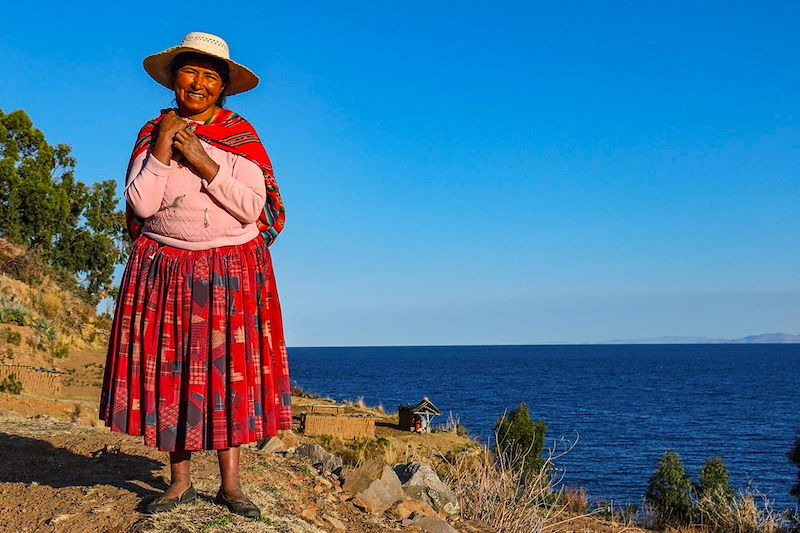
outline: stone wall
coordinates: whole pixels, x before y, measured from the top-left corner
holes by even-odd
[[[304,434],[308,436],[313,436],[328,435],[344,439],[363,438],[375,438],[375,423],[374,418],[359,416],[337,416],[324,414],[310,413],[302,413],[301,420]]]
[[[12,374],[22,385],[22,392],[50,396],[56,396],[60,394],[64,373],[56,371],[36,368],[27,366],[17,365],[9,365],[5,364],[0,366],[0,383]]]

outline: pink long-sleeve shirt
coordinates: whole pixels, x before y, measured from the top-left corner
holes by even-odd
[[[169,166],[162,163],[147,150],[135,158],[126,182],[125,197],[136,215],[146,220],[141,233],[163,244],[187,250],[201,250],[224,246],[243,244],[255,238],[259,233],[256,222],[265,204],[266,190],[263,173],[257,165],[245,158],[220,149],[200,140],[207,153],[221,168],[210,183],[194,172],[191,167],[171,160]]]

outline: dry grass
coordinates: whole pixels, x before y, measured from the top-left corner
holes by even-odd
[[[0,322],[20,326],[24,344],[6,356],[19,355],[29,359],[24,363],[36,366],[53,365],[53,359],[64,358],[72,347],[81,349],[102,346],[106,341],[110,324],[107,318],[97,316],[95,307],[79,296],[80,288],[34,253],[0,239]]]
[[[583,488],[564,487],[560,492],[558,498],[560,503],[563,505],[567,512],[575,514],[587,514],[589,511],[589,496],[587,491]]]
[[[423,458],[418,448],[410,443],[406,443],[393,439],[382,438],[374,439],[354,439],[344,440],[334,437],[323,436],[313,439],[329,452],[342,457],[344,465],[352,467],[360,466],[369,460],[376,460],[388,465],[422,460]]]
[[[341,405],[353,410],[379,418],[385,418],[387,415],[384,408],[380,403],[374,407],[369,406],[366,404],[363,396],[359,396],[354,400],[350,400],[346,399],[341,402]],[[327,399],[329,400],[335,402],[334,400]]]
[[[53,320],[57,318],[62,311],[63,307],[62,297],[58,293],[51,291],[46,291],[40,288],[33,293],[31,297],[33,306],[39,310],[46,319]]]
[[[0,336],[0,359],[7,363],[23,364],[39,367],[51,367],[55,365],[55,360],[67,357],[72,348],[84,349],[96,347],[105,343],[107,336],[107,326],[96,314],[94,308],[76,296],[63,289],[45,275],[33,287],[0,271],[0,321],[10,333]]]
[[[632,528],[639,522],[639,519],[642,514],[637,505],[632,503],[616,504],[611,500],[597,500],[594,505],[593,515]]]
[[[780,514],[776,512],[768,498],[760,492],[747,489],[734,498],[727,498],[722,495],[715,497],[703,497],[697,502],[698,522],[680,526],[668,526],[665,531],[669,533],[783,533],[791,530],[786,525]],[[652,527],[654,522],[653,513],[645,507],[641,515],[641,521],[645,526]]]
[[[358,396],[353,404],[353,406],[359,409],[367,409],[363,396]]]
[[[727,501],[723,498],[702,498],[698,503],[703,530],[712,533],[777,533],[783,530],[780,519],[766,496],[756,491],[745,491],[731,501]]]
[[[134,526],[129,532],[134,533],[231,533],[235,532],[252,533],[278,532],[285,533],[315,533],[323,531],[308,523],[290,516],[264,516],[256,521],[234,515],[221,507],[203,500],[194,503],[180,506],[170,512],[149,516]]]
[[[524,474],[525,452],[508,462],[501,457],[496,457],[487,449],[482,447],[455,456],[445,464],[444,479],[456,492],[464,519],[480,521],[499,532],[508,533],[524,533],[565,532],[575,530],[573,523],[587,516],[570,512],[560,496],[553,493],[552,486],[557,485],[560,480],[551,480],[548,475],[555,455],[552,450],[540,474],[532,479]]]

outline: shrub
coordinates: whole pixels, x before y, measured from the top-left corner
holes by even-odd
[[[682,525],[690,522],[693,514],[693,508],[691,496],[692,490],[692,484],[685,471],[682,462],[677,454],[671,451],[666,451],[660,460],[655,474],[649,479],[645,500],[654,513],[656,524],[659,528],[670,525]]]
[[[699,473],[699,484],[697,488],[699,497],[710,496],[720,496],[729,501],[733,496],[729,482],[729,473],[722,459],[720,458],[711,458],[705,462]]]
[[[321,399],[321,396],[315,393],[309,392],[304,390],[300,385],[295,382],[290,385],[290,394],[297,397],[313,399]],[[109,319],[109,328],[111,322]]]
[[[523,463],[512,464],[494,459],[488,449],[480,447],[456,454],[444,462],[442,478],[455,492],[462,512],[462,519],[479,521],[485,524],[493,531],[501,531],[505,533],[551,533],[575,531],[573,521],[581,518],[567,513],[562,499],[552,497],[551,489],[544,473],[549,471],[550,458],[545,459],[538,478],[532,479],[525,472]],[[499,439],[496,432],[495,440]]]
[[[68,357],[70,351],[69,344],[62,341],[53,343],[51,347],[51,353],[52,357],[56,359],[60,359]]]
[[[11,374],[0,382],[0,392],[6,392],[17,395],[21,393],[22,389],[22,383],[17,379],[15,374]]]
[[[34,309],[41,313],[46,318],[52,320],[58,316],[63,304],[61,297],[57,293],[50,291],[45,291],[40,289],[36,292],[32,292],[31,299]]]
[[[736,497],[732,497],[724,502],[719,502],[706,508],[705,512],[701,511],[705,519],[704,530],[714,533],[777,533],[784,530],[768,499],[762,494],[751,492],[746,492]],[[699,504],[701,508],[708,503],[708,499],[701,499]]]
[[[696,489],[698,498],[697,509],[701,522],[712,531],[727,531],[731,522],[732,510],[736,510],[733,494],[729,482],[729,475],[723,461],[718,458],[710,458],[702,467],[699,474],[699,484]]]
[[[26,325],[28,316],[28,312],[18,304],[9,302],[4,300],[5,301],[0,302],[0,323],[15,324],[22,326]]]
[[[583,488],[564,487],[560,493],[559,492],[558,500],[564,507],[566,511],[576,514],[584,514],[588,511],[589,505],[589,499],[588,492]]]
[[[43,336],[48,342],[53,343],[56,341],[58,335],[56,329],[52,323],[46,320],[42,319],[37,319],[33,324],[33,328]]]
[[[516,408],[499,419],[495,424],[495,452],[499,460],[508,465],[512,469],[519,467],[523,475],[523,481],[539,478],[547,463],[542,457],[545,441],[546,425],[544,421],[532,421],[528,410],[524,402]]]
[[[6,343],[11,344],[18,346],[21,344],[21,333],[12,331],[10,327],[5,327],[2,333],[2,338]]]

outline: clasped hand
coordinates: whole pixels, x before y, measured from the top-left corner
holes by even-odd
[[[162,120],[159,126],[158,143],[168,150],[167,145],[171,148],[175,155],[180,154],[190,164],[206,179],[211,181],[219,168],[206,152],[194,131],[194,125],[189,124],[177,115],[174,111],[170,111]]]
[[[159,141],[166,143],[171,140],[171,146],[176,154],[181,154],[186,161],[196,167],[201,165],[210,159],[200,142],[194,131],[194,127],[179,117],[174,111],[170,111],[162,120],[160,124]]]

